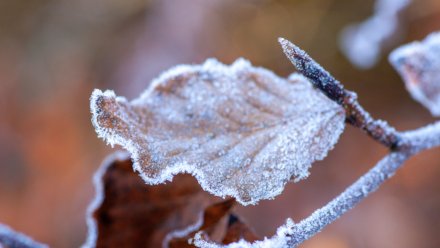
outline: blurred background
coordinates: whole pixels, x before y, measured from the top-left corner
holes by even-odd
[[[87,228],[84,217],[87,206],[94,194],[91,178],[105,156],[113,152],[95,133],[90,121],[89,98],[93,88],[114,89],[117,94],[132,99],[138,96],[160,72],[174,65],[182,63],[200,63],[209,57],[215,57],[225,63],[230,63],[239,57],[245,57],[255,65],[269,68],[284,77],[293,72],[293,67],[283,54],[277,42],[277,37],[282,36],[298,44],[350,89],[358,93],[360,101],[373,116],[387,120],[399,130],[416,128],[434,121],[427,110],[411,99],[402,82],[387,61],[387,55],[391,49],[409,41],[422,39],[429,33],[440,29],[440,0],[413,0],[399,15],[399,32],[389,39],[377,64],[367,70],[359,70],[345,58],[339,47],[340,33],[348,25],[366,20],[374,11],[374,0],[286,0],[282,1],[260,0],[183,0],[179,1],[115,0],[2,0],[0,4],[0,221],[54,247],[77,247],[85,240]],[[329,247],[334,248],[357,247],[440,247],[440,150],[435,149],[414,157],[390,180],[358,206],[316,236],[304,243],[303,247]],[[297,222],[329,201],[375,164],[388,151],[357,130],[347,127],[338,144],[325,160],[314,166],[308,179],[296,184],[290,183],[282,194],[272,201],[263,201],[258,206],[239,207],[238,211],[261,236],[271,236],[288,216]]]

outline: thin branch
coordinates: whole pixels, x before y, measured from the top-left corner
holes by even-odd
[[[357,95],[353,92],[346,90],[341,83],[337,80],[327,71],[310,57],[307,53],[292,43],[285,39],[279,37],[279,42],[281,45],[285,54],[296,68],[296,69],[310,80],[316,88],[320,89],[324,94],[332,100],[343,106],[346,112],[346,122],[365,131],[372,138],[393,150],[398,150],[400,147],[405,145],[402,141],[400,133],[398,132],[385,121],[373,119],[369,113],[357,102]]]
[[[402,138],[406,140],[405,144],[407,143],[411,149],[411,153],[417,153],[423,150],[429,149],[440,146],[440,121],[437,122],[421,128],[415,130],[409,131],[402,133]]]
[[[293,230],[290,234],[291,239],[289,242],[289,247],[295,247],[322,230],[326,226],[336,220],[346,212],[356,206],[362,200],[377,189],[380,185],[394,174],[408,158],[424,150],[440,146],[440,121],[430,125],[416,130],[403,133],[403,138],[410,144],[409,149],[403,149],[399,151],[392,152],[379,161],[372,169],[365,174],[338,196],[323,207],[317,210],[311,215],[294,226]]]
[[[289,247],[295,247],[322,230],[326,226],[334,221],[346,212],[354,207],[362,200],[377,189],[385,181],[393,175],[403,164],[410,157],[424,150],[440,146],[440,121],[416,130],[399,133],[384,121],[373,119],[369,113],[359,104],[355,93],[344,89],[343,85],[328,72],[316,62],[305,52],[290,42],[282,38],[278,39],[286,55],[299,72],[305,76],[319,89],[329,98],[345,108],[346,114],[346,121],[352,125],[360,128],[373,138],[391,149],[392,152],[379,161],[372,169],[365,174],[338,196],[323,207],[317,210],[311,215],[294,226],[290,236]]]
[[[392,176],[397,169],[401,166],[408,156],[401,152],[395,152],[388,155],[378,162],[379,163],[338,196],[323,207],[317,210],[311,215],[294,226],[289,243],[289,247],[295,247],[316,234],[329,224],[337,219],[355,206],[363,199],[378,188],[385,180]]]

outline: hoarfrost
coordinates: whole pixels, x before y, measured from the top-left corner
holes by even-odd
[[[413,98],[429,109],[433,116],[440,116],[440,32],[429,34],[422,42],[414,42],[398,48],[391,53],[389,57],[390,62],[398,72],[403,79],[407,89]]]
[[[193,244],[197,247],[206,248],[279,248],[290,247],[289,242],[295,226],[292,220],[289,217],[286,221],[286,223],[278,228],[276,234],[270,238],[265,238],[264,240],[252,242],[252,243],[246,241],[242,239],[243,240],[226,245],[222,245],[218,244],[208,241],[204,240],[202,236],[202,232],[197,233],[194,238],[191,242]]]
[[[410,0],[376,0],[374,14],[370,18],[359,24],[354,24],[347,27],[342,31],[340,45],[343,52],[351,62],[353,64],[359,68],[366,69],[373,67],[377,62],[380,56],[385,43],[391,39],[397,32],[399,23],[398,14],[409,5]]]
[[[94,186],[96,191],[96,195],[92,202],[88,205],[86,216],[86,220],[88,228],[88,234],[85,243],[80,248],[91,248],[95,247],[98,237],[98,224],[94,217],[93,218],[93,213],[98,209],[103,202],[105,197],[104,194],[104,186],[102,180],[108,168],[112,165],[113,161],[118,160],[122,161],[128,159],[129,155],[125,152],[116,152],[106,158],[101,166],[98,171],[94,174],[93,179]]]
[[[440,146],[440,121],[436,122],[421,128],[415,130],[409,131],[403,133],[403,137],[411,142],[411,146],[416,150],[413,152],[418,152],[425,149],[430,149],[435,147]]]
[[[213,59],[208,59],[203,65],[183,65],[170,69],[154,80],[148,89],[138,98],[130,102],[122,97],[117,97],[113,91],[94,90],[91,99],[92,122],[99,136],[112,145],[117,144],[122,146],[132,154],[135,170],[139,172],[145,181],[150,184],[159,184],[171,179],[177,173],[189,173],[195,176],[204,190],[221,197],[233,196],[243,205],[254,204],[263,199],[271,199],[281,193],[286,183],[292,178],[296,180],[307,178],[312,161],[323,159],[336,142],[343,130],[345,117],[344,110],[317,90],[302,76],[295,74],[286,79],[281,78],[266,69],[253,67],[247,60],[239,59],[229,66],[223,64]]]
[[[6,225],[0,224],[0,247],[3,248],[36,248],[47,248],[48,246],[35,241],[29,237],[21,233],[16,232]]]
[[[125,151],[115,153],[107,157],[99,169],[95,174],[93,180],[97,194],[87,210],[88,237],[82,248],[105,247],[160,247],[166,238],[168,233],[185,228],[201,219],[201,213],[209,206],[219,201],[217,198],[203,191],[195,180],[189,175],[182,175],[174,179],[172,183],[151,186],[146,184],[133,170],[130,155]]]

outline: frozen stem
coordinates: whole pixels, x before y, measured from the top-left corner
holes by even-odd
[[[286,39],[279,38],[279,42],[281,45],[285,54],[300,73],[307,77],[313,84],[317,88],[323,92],[328,97],[340,105],[343,106],[346,112],[346,121],[352,125],[361,129],[374,139],[393,150],[399,149],[403,144],[400,133],[398,132],[385,121],[373,119],[369,113],[357,102],[357,95],[353,92],[346,90],[342,84],[337,80],[327,71],[310,57],[307,53]]]
[[[392,152],[380,161],[369,171],[365,174],[338,196],[321,208],[317,210],[308,217],[296,224],[293,229],[289,242],[289,247],[295,247],[316,234],[329,224],[337,219],[355,206],[363,199],[378,188],[385,180],[392,176],[408,157],[408,155],[403,152]]]
[[[440,121],[416,130],[399,133],[392,127],[388,125],[385,121],[373,119],[369,113],[358,103],[356,94],[343,88],[342,84],[338,81],[328,72],[317,63],[305,52],[290,42],[282,38],[278,39],[285,53],[295,67],[329,98],[344,107],[346,114],[346,122],[365,131],[370,136],[391,149],[391,152],[381,160],[369,171],[338,196],[321,208],[300,222],[294,225],[290,234],[289,247],[295,247],[319,232],[326,226],[331,223],[358,204],[359,202],[377,189],[380,185],[394,174],[408,158],[424,150],[440,146]]]
[[[294,225],[293,230],[290,235],[289,247],[295,247],[322,230],[326,226],[331,223],[358,204],[359,202],[377,189],[380,185],[394,174],[408,158],[424,150],[440,146],[440,121],[433,124],[415,130],[402,133],[402,137],[409,146],[399,151],[392,152],[379,161],[372,169],[365,174],[338,196],[321,208],[317,210],[312,214],[300,222]]]

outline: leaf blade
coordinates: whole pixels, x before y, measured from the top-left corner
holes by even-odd
[[[440,32],[429,34],[422,42],[413,42],[402,46],[396,49],[390,54],[389,59],[390,62],[402,78],[405,84],[406,88],[414,99],[420,103],[430,111],[433,116],[440,116],[440,36]]]
[[[111,91],[95,90],[91,98],[92,120],[98,135],[111,144],[119,144],[131,152],[135,168],[147,183],[155,184],[170,180],[175,174],[184,172],[194,174],[204,190],[221,197],[233,196],[242,204],[256,204],[259,200],[272,198],[281,193],[286,183],[292,178],[299,180],[307,177],[312,161],[323,159],[336,142],[344,127],[345,114],[342,108],[314,89],[304,77],[295,74],[287,79],[280,78],[266,69],[254,67],[241,58],[228,67],[212,59],[201,65],[176,67],[161,75],[139,98],[129,103],[125,98],[118,97]]]

